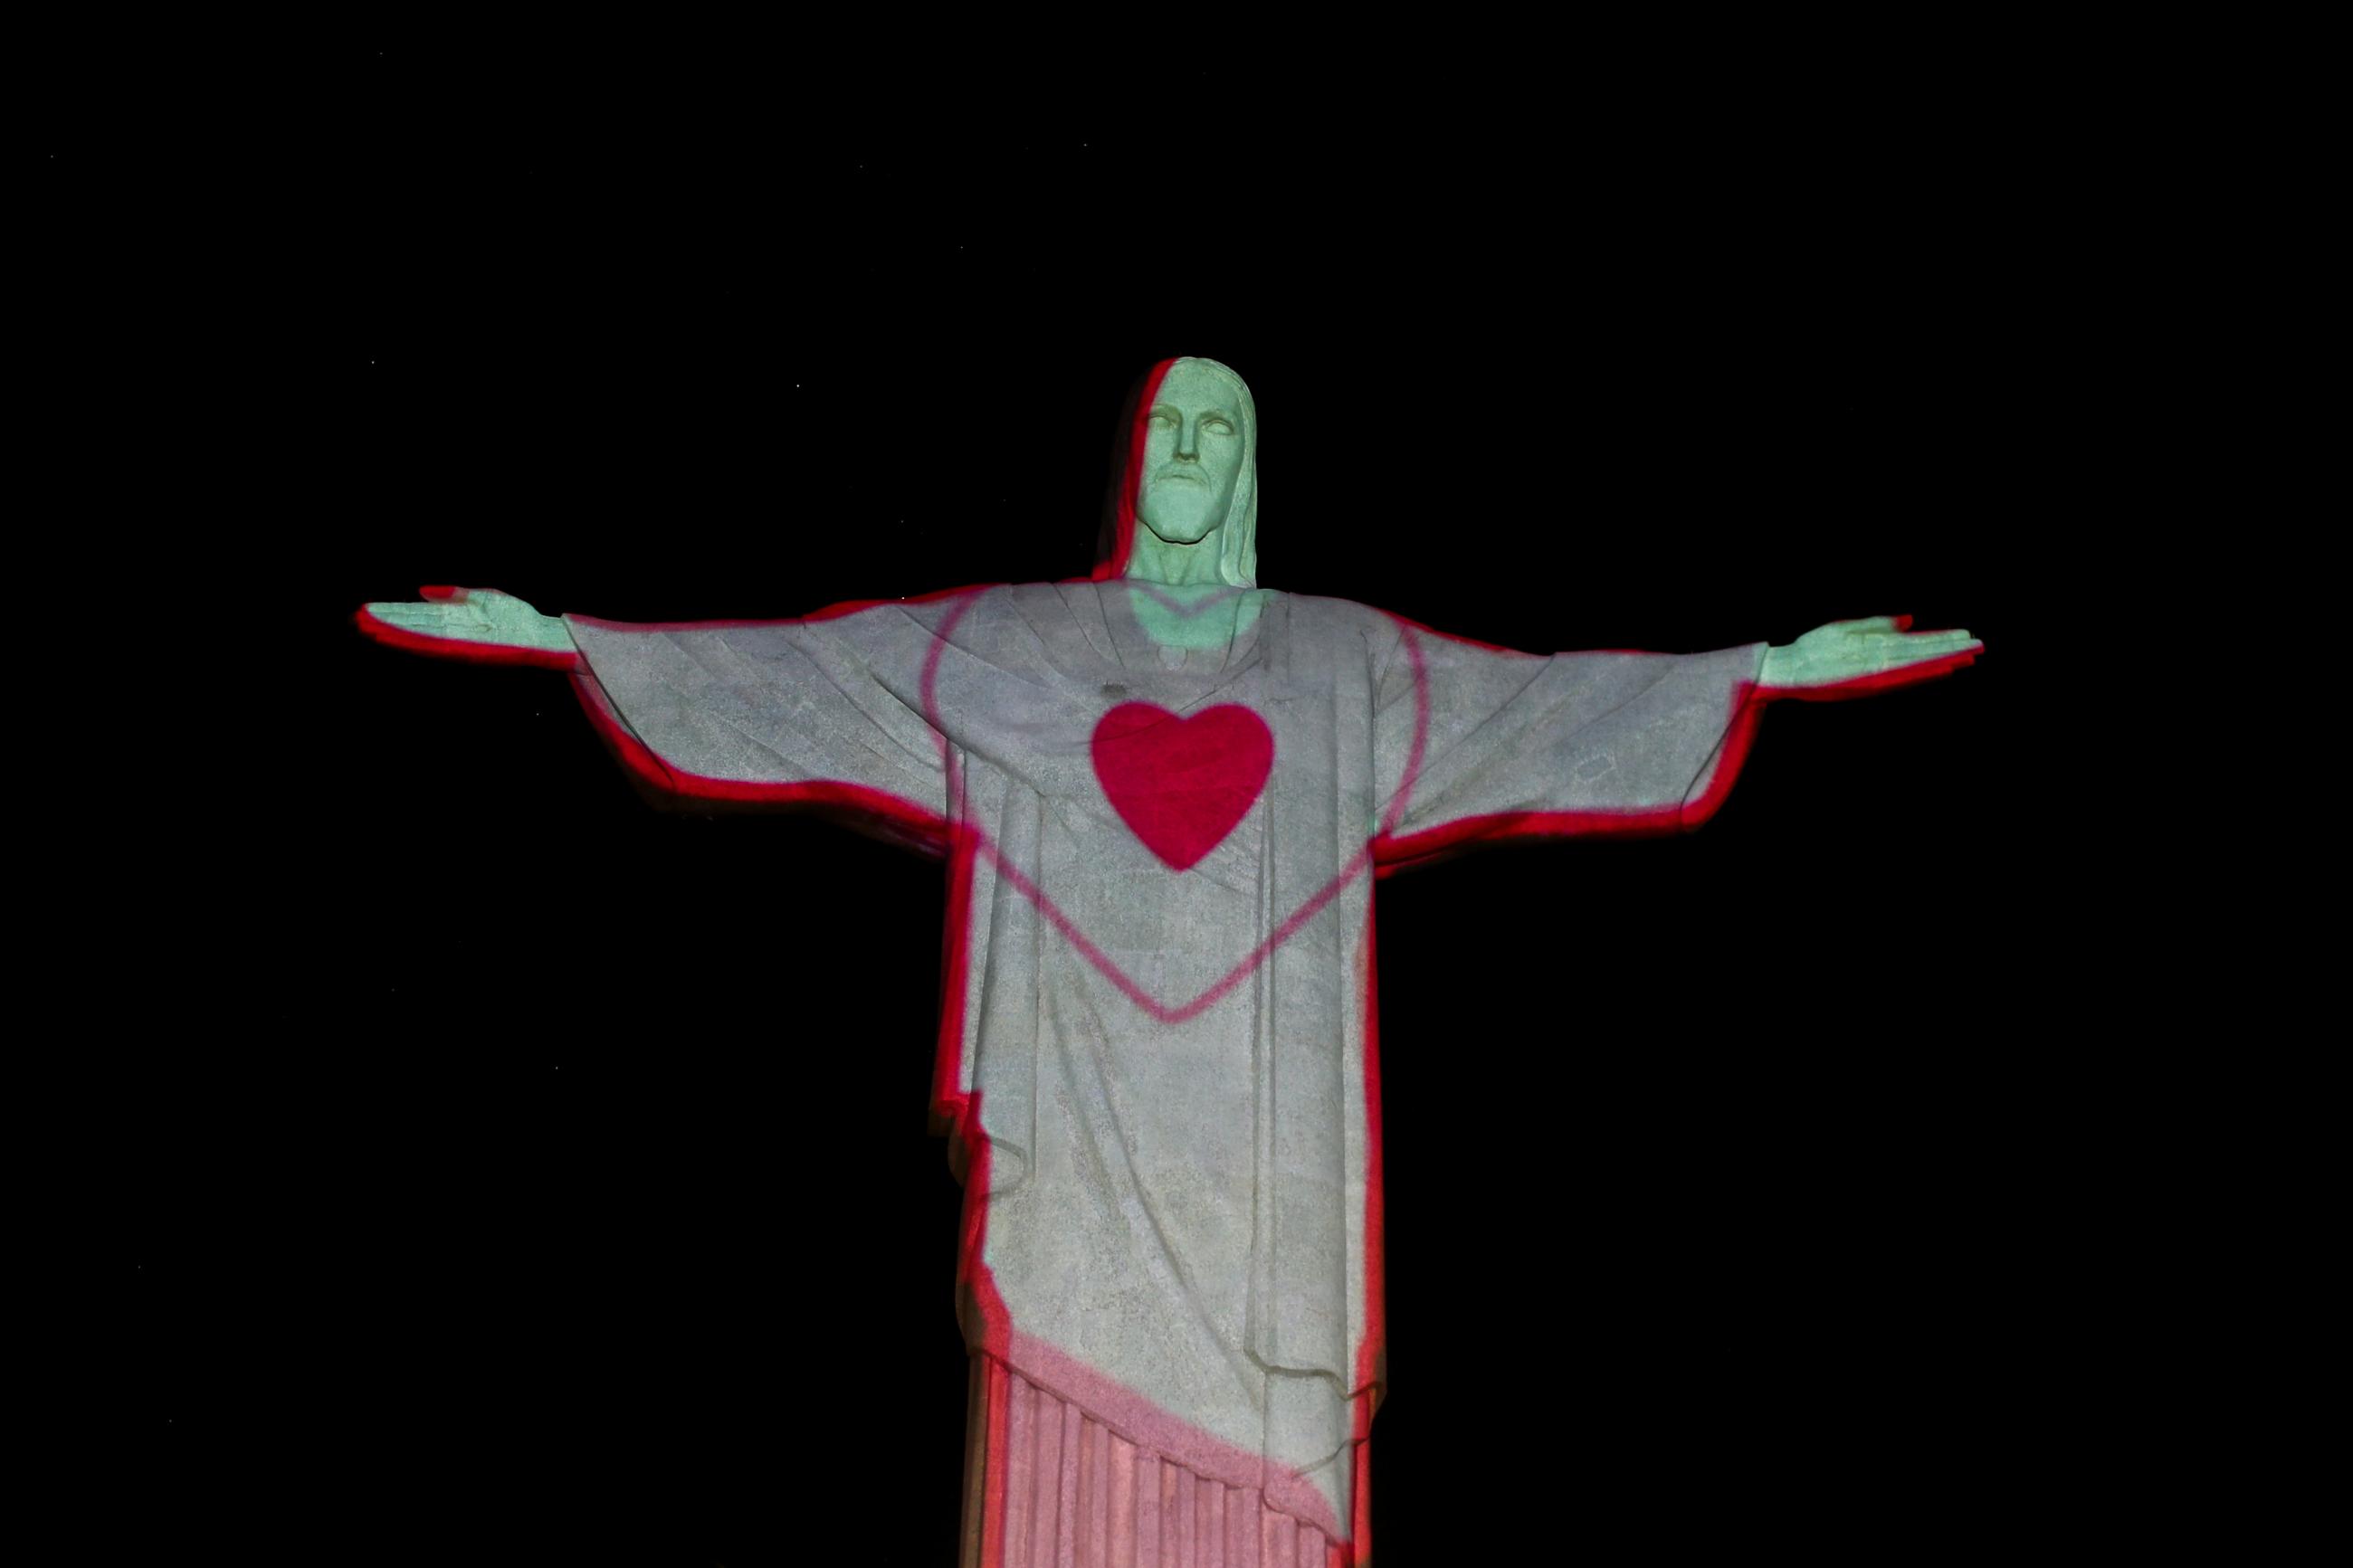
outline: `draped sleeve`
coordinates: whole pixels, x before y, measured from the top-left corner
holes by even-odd
[[[638,626],[568,615],[564,620],[582,655],[574,674],[586,706],[626,763],[659,788],[693,798],[830,808],[919,847],[936,850],[945,842],[946,791],[943,739],[924,716],[923,692],[949,601],[879,603],[790,621]]]
[[[1762,643],[1686,656],[1614,652],[1533,655],[1472,643],[1402,624],[1376,683],[1377,778],[1400,781],[1387,800],[1376,849],[1386,868],[1476,841],[1513,837],[1674,831],[1696,826],[1715,812],[1739,769],[1760,708],[1757,688],[1767,646]]]

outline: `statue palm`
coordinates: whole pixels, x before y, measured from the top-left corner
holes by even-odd
[[[388,627],[410,636],[455,643],[569,654],[577,650],[561,618],[542,615],[524,600],[498,591],[454,589],[425,590],[428,597],[421,602],[373,602],[364,605],[364,614]]]

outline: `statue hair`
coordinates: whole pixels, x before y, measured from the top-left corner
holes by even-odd
[[[1253,399],[1245,381],[1231,368],[1217,361],[1187,355],[1176,363],[1193,363],[1215,371],[1230,383],[1236,393],[1243,437],[1242,458],[1226,518],[1220,531],[1219,579],[1229,585],[1243,588],[1256,587],[1257,552],[1254,545],[1257,506],[1256,458],[1257,424]]]

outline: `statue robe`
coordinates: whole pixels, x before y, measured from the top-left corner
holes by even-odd
[[[1137,590],[1118,580],[997,587],[836,609],[794,622],[633,627],[571,616],[583,695],[626,760],[682,794],[831,805],[950,858],[950,904],[937,1100],[967,1186],[958,1300],[976,1373],[967,1562],[1028,1563],[1075,1532],[1078,1562],[1205,1563],[1215,1533],[1228,1563],[1353,1563],[1365,1543],[1361,1450],[1382,1380],[1380,1168],[1371,916],[1376,869],[1486,837],[1691,826],[1722,798],[1746,745],[1764,645],[1692,656],[1514,653],[1442,636],[1350,602],[1240,589],[1197,611],[1229,628],[1219,646],[1181,653],[1157,645],[1136,616]]]

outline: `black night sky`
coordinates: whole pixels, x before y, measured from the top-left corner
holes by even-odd
[[[1651,108],[1403,106],[1379,120],[1141,117],[1113,99],[1049,122],[943,98],[814,108],[817,63],[774,79],[715,37],[707,50],[376,45],[288,63],[279,97],[213,104],[203,145],[59,146],[53,220],[144,203],[166,319],[207,357],[175,463],[210,521],[178,547],[230,608],[179,744],[206,760],[182,807],[142,816],[169,937],[121,1064],[112,1437],[132,1451],[110,1540],[321,1563],[952,1563],[964,1439],[965,1358],[950,1304],[958,1189],[925,1122],[944,893],[939,866],[812,818],[655,810],[602,750],[561,678],[406,658],[352,632],[355,605],[455,582],[625,621],[782,616],[846,599],[1086,571],[1121,395],[1160,356],[1212,355],[1249,379],[1261,419],[1261,577],[1512,647],[1699,650],[1881,613],[1976,631],[1988,655],[1957,678],[1867,702],[1776,705],[1722,815],[1687,839],[1511,847],[1397,877],[1380,891],[1391,1395],[1374,1428],[1375,1542],[1395,1568],[1440,1568],[1494,1547],[1804,1542],[1825,1556],[1910,1561],[1907,1534],[2031,1488],[2050,1425],[2015,1431],[2075,1255],[2040,1194],[2068,1173],[2057,1126],[2078,1086],[2015,1026],[2014,998],[2063,958],[2020,867],[2045,754],[2019,732],[2041,652],[2021,586],[2077,514],[2062,405],[2083,374],[2072,176],[1980,125],[1785,113],[1716,124]],[[120,285],[149,263],[62,250]],[[847,1519],[865,1545],[821,1544],[809,1521]]]

